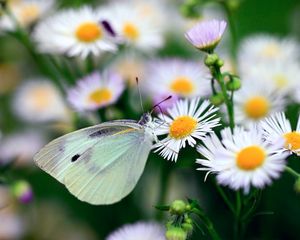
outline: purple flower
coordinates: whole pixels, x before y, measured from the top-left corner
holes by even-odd
[[[33,199],[33,193],[32,189],[30,185],[27,181],[21,180],[22,181],[18,181],[12,186],[12,190],[13,194],[21,203],[26,204],[30,203]]]
[[[203,21],[199,23],[192,28],[187,32],[186,32],[185,36],[190,43],[200,50],[207,52],[210,52],[214,50],[214,49],[218,44],[226,28],[227,23],[225,21],[221,20],[221,21],[215,19],[213,20]]]

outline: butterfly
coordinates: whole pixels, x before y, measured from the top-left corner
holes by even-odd
[[[80,200],[96,205],[112,204],[118,202],[126,196],[133,190],[142,174],[149,154],[153,146],[154,142],[158,141],[155,132],[155,126],[150,113],[144,113],[139,121],[129,120],[119,120],[102,123],[94,126],[81,129],[58,138],[50,142],[37,153],[34,157],[35,164],[67,187],[70,193],[77,197]]]

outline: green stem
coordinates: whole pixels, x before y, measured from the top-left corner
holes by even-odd
[[[297,179],[300,178],[300,173],[297,172],[291,168],[287,166],[285,167],[285,171],[289,173]]]
[[[221,240],[220,236],[219,235],[216,231],[213,224],[209,218],[201,211],[198,209],[193,209],[192,212],[196,214],[197,214],[204,224],[207,229],[209,234],[210,234],[211,239],[216,240]]]
[[[235,219],[234,234],[236,240],[240,239],[241,220],[240,218],[241,208],[241,198],[240,193],[238,190],[236,193],[236,204]]]
[[[235,209],[231,202],[222,188],[216,183],[216,187],[219,193],[228,207],[231,211],[233,213],[235,213]]]
[[[164,162],[162,167],[161,168],[160,185],[159,183],[160,189],[159,191],[157,203],[159,204],[163,204],[166,202],[166,198],[167,196],[169,183],[172,170],[170,166],[166,165],[168,164]],[[163,216],[163,212],[161,211],[157,211],[156,218],[159,220],[161,220]]]
[[[224,98],[225,104],[226,105],[229,118],[229,125],[231,129],[232,131],[234,127],[234,110],[232,101],[231,101],[229,96],[227,92],[226,86],[224,82],[224,79],[221,72],[219,67],[216,66],[214,69],[215,73],[215,77],[219,84],[221,88],[222,93]]]

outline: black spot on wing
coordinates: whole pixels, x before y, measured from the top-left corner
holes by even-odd
[[[81,155],[77,154],[75,155],[71,158],[71,162],[75,162],[80,156]]]
[[[101,22],[101,23],[105,30],[113,37],[117,36],[116,35],[115,31],[114,30],[109,22],[105,20],[104,20],[102,21]]]

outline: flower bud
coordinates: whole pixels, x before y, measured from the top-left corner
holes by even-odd
[[[181,228],[179,227],[175,227],[173,226],[169,228],[166,232],[166,239],[169,240],[186,240],[187,238],[187,232]]]
[[[219,60],[219,56],[215,53],[211,54],[208,54],[206,57],[204,62],[206,66],[211,67],[209,66],[214,66],[218,61]]]
[[[22,203],[25,204],[30,203],[33,199],[33,194],[32,189],[30,185],[27,181],[22,180],[14,183],[12,187],[12,192],[15,197]]]
[[[234,76],[235,77],[232,77],[231,81],[227,82],[227,86],[226,86],[228,90],[233,91],[235,91],[241,88],[241,80],[239,78]]]
[[[216,63],[217,66],[221,68],[224,64],[224,61],[220,59],[218,59]]]
[[[186,209],[186,203],[184,201],[180,200],[177,200],[173,201],[173,202],[170,207],[170,213],[176,215],[181,215],[185,213]]]
[[[210,98],[210,101],[213,105],[218,106],[222,104],[223,104],[224,100],[224,97],[222,93],[218,93],[214,95],[213,94]]]
[[[183,222],[182,227],[187,233],[188,234],[192,232],[193,230],[193,225],[189,223],[184,223]]]

